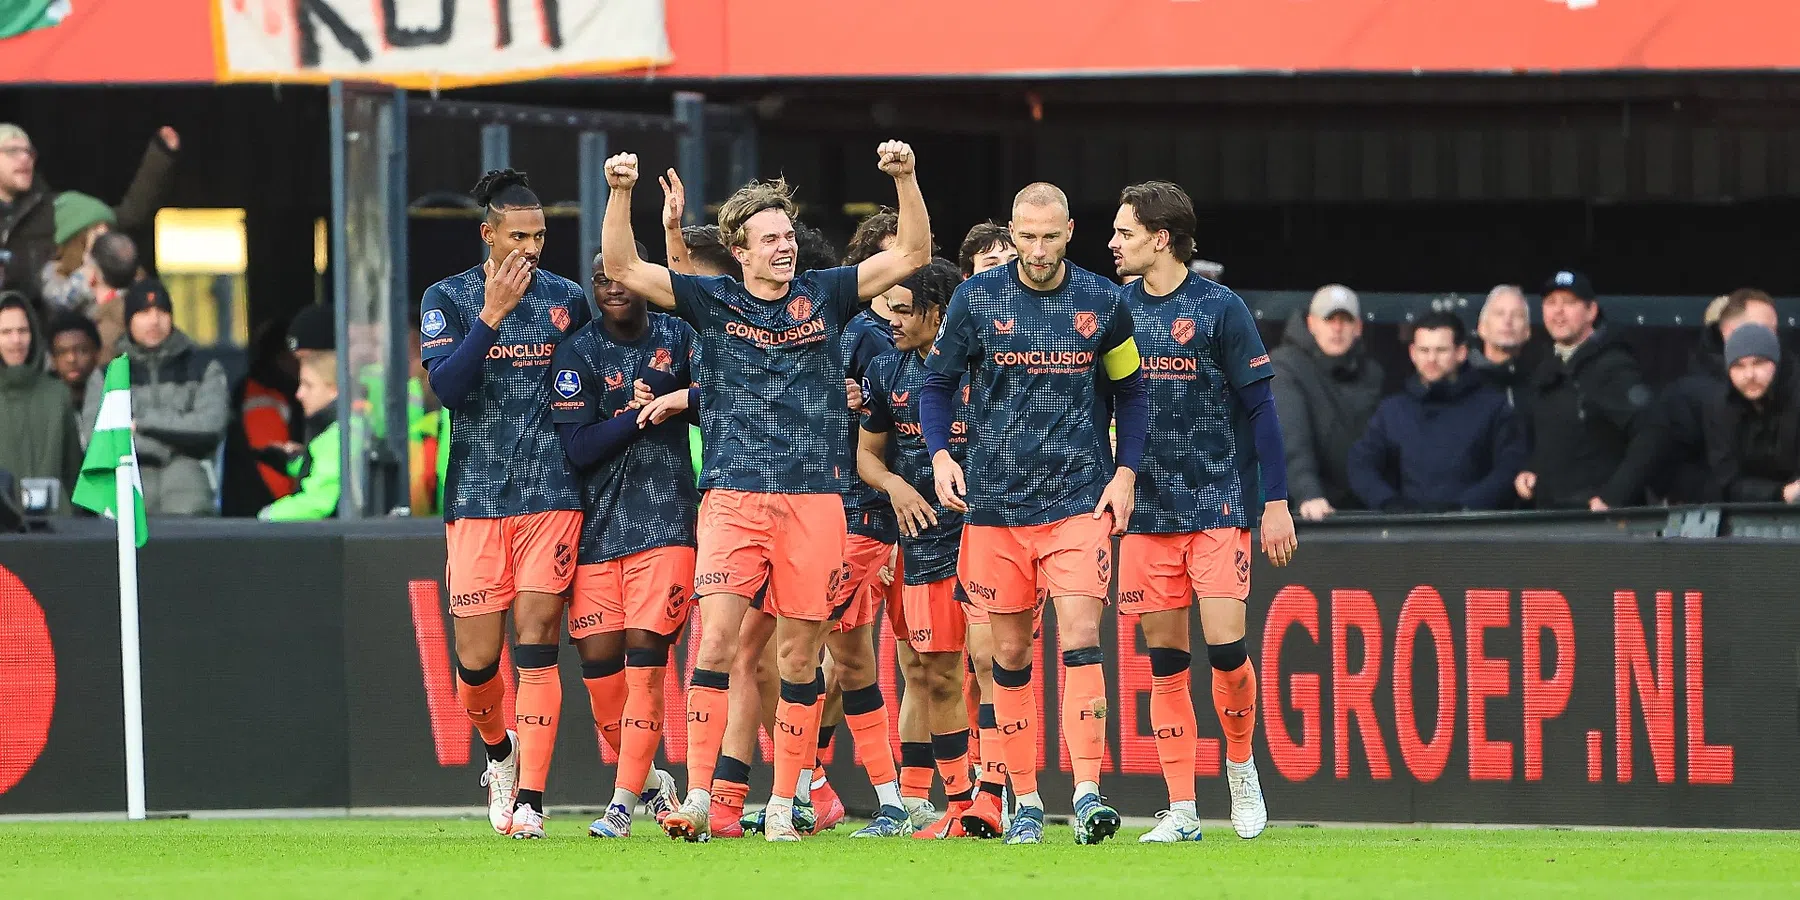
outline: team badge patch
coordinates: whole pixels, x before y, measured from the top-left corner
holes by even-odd
[[[555,306],[550,308],[549,313],[550,320],[555,328],[560,331],[566,331],[569,327],[571,323],[571,319],[568,309],[563,306]]]
[[[672,369],[672,354],[668,348],[658,347],[654,351],[648,364],[650,368],[669,373]]]
[[[791,318],[795,323],[801,323],[810,319],[812,315],[812,305],[810,299],[803,295],[799,295],[792,299],[788,305],[788,311]]]
[[[1073,320],[1075,330],[1084,338],[1091,338],[1098,330],[1097,316],[1094,312],[1076,312]]]
[[[1178,344],[1187,344],[1194,336],[1196,332],[1196,323],[1190,318],[1183,317],[1175,319],[1171,326],[1171,337]]]
[[[571,399],[581,391],[580,378],[574,370],[564,369],[558,371],[554,377],[553,385],[556,392],[565,399]]]
[[[428,338],[434,338],[441,334],[448,326],[443,311],[436,309],[424,311],[421,322],[421,331]]]

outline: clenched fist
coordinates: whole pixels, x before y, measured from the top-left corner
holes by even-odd
[[[878,146],[879,166],[881,171],[896,179],[911,176],[915,171],[915,158],[913,150],[908,143],[900,141],[887,141]]]
[[[606,161],[604,168],[607,184],[612,190],[630,190],[636,185],[639,175],[637,154],[621,153],[611,157]]]

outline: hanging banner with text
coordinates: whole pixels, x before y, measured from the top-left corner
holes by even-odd
[[[661,0],[286,0],[214,0],[220,81],[283,81],[320,82],[337,79],[385,83],[408,88],[433,89],[642,68],[671,59]]]

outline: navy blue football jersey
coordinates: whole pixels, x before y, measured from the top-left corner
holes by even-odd
[[[680,417],[649,427],[622,451],[582,473],[585,508],[578,563],[602,563],[661,546],[694,546],[699,493],[693,478],[688,423]],[[691,326],[671,316],[651,312],[647,332],[634,343],[616,340],[597,319],[559,344],[554,357],[552,416],[557,424],[585,425],[622,415],[637,416],[636,409],[629,409],[635,380],[644,379],[659,395],[691,386],[698,344]]]
[[[1239,296],[1223,286],[1191,273],[1179,288],[1166,297],[1150,296],[1141,279],[1122,289],[1136,326],[1136,339],[1149,398],[1150,419],[1146,451],[1138,471],[1136,508],[1128,529],[1133,533],[1181,533],[1225,527],[1252,528],[1259,514],[1255,501],[1259,494],[1258,462],[1246,409],[1238,398],[1237,390],[1274,374],[1251,312]]]
[[[676,313],[696,328],[704,359],[701,378],[703,453],[701,487],[765,493],[846,493],[855,472],[841,426],[848,414],[844,366],[837,345],[844,328],[860,309],[855,266],[803,272],[791,282],[786,296],[776,300],[760,300],[733,278],[671,274]]]
[[[860,420],[867,417],[867,398],[871,391],[866,375],[870,364],[877,358],[893,349],[892,326],[869,309],[863,309],[847,324],[839,343],[847,377],[860,383],[865,397],[865,410],[860,413],[852,412],[845,419],[852,462],[854,466]],[[885,496],[857,478],[852,478],[844,500],[848,532],[891,544],[899,537],[897,522]]]
[[[1049,523],[1092,512],[1114,470],[1108,431],[1109,416],[1099,383],[1102,378],[1123,379],[1138,367],[1131,314],[1120,301],[1116,285],[1068,262],[1065,281],[1054,291],[1040,291],[1022,284],[1015,263],[972,276],[956,288],[927,365],[943,375],[969,372],[978,420],[966,472],[971,524],[1019,526]]]
[[[963,516],[941,505],[937,500],[933,468],[919,419],[917,396],[929,371],[918,353],[895,349],[871,362],[867,375],[870,412],[861,427],[871,432],[889,434],[887,458],[888,468],[919,492],[933,507],[938,523],[912,538],[900,536],[905,584],[919,585],[933,583],[956,575]],[[953,415],[949,451],[959,463],[965,462],[975,421],[969,401],[971,388],[966,374],[952,399]]]
[[[579,485],[564,456],[550,419],[550,365],[555,345],[589,321],[588,301],[579,284],[538,268],[518,306],[503,319],[485,359],[479,384],[452,418],[451,446],[444,487],[445,519],[508,517],[557,510],[580,510],[582,505]],[[480,265],[428,287],[421,301],[421,358],[426,361],[451,355],[478,319],[484,303],[485,275]]]

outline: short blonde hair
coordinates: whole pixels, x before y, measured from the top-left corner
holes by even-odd
[[[748,219],[765,210],[774,209],[782,211],[792,223],[797,217],[797,208],[792,198],[792,191],[783,177],[769,181],[753,181],[740,188],[720,206],[718,217],[721,242],[728,247],[745,247],[749,236],[744,231]]]
[[[337,386],[337,353],[327,349],[308,352],[300,355],[301,368],[311,373],[314,377],[335,387]]]
[[[1016,211],[1020,206],[1050,206],[1060,208],[1065,218],[1069,217],[1070,207],[1066,194],[1059,188],[1047,182],[1037,182],[1026,186],[1015,195],[1012,208]]]

